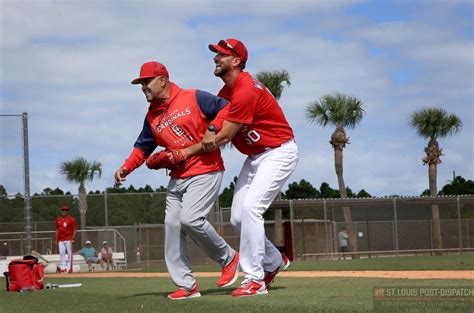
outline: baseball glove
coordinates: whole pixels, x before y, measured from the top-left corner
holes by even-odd
[[[179,168],[185,160],[183,155],[180,150],[163,150],[159,152],[154,154],[153,154],[146,160],[146,164],[148,168],[153,169],[157,169],[166,168],[172,170]]]

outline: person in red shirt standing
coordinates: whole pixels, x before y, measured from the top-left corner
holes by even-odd
[[[207,217],[217,198],[224,170],[223,162],[219,150],[185,159],[178,160],[179,156],[176,151],[200,142],[207,129],[209,121],[214,119],[217,114],[225,108],[228,101],[200,90],[184,90],[169,80],[169,74],[165,66],[160,63],[151,61],[142,65],[139,77],[133,80],[131,84],[140,84],[149,105],[142,130],[128,159],[115,173],[115,184],[120,185],[127,175],[146,161],[147,166],[152,169],[169,168],[171,177],[167,188],[165,218],[165,259],[168,271],[172,280],[178,288],[175,292],[169,294],[168,298],[173,300],[200,297],[198,286],[193,274],[187,248],[187,240],[188,236],[213,260],[221,266],[223,272],[216,285],[220,287],[230,286],[238,279],[238,270],[239,254],[227,244],[208,221]],[[157,146],[162,146],[167,150],[152,154]],[[163,163],[164,159],[169,161],[168,166]]]
[[[241,41],[234,39],[228,39],[209,45],[209,49],[217,54],[214,58],[215,66],[214,75],[221,78],[225,84],[217,95],[230,101],[228,110],[219,113],[215,120],[224,120],[221,127],[212,121],[201,144],[192,146],[182,152],[186,157],[208,151],[215,151],[218,147],[231,141],[240,152],[248,156],[242,168],[235,186],[231,210],[231,223],[235,231],[240,234],[240,267],[246,273],[240,287],[233,291],[232,295],[236,297],[266,294],[275,277],[279,272],[288,268],[290,262],[265,236],[263,215],[279,193],[281,188],[295,169],[298,161],[298,148],[295,142],[292,129],[289,125],[279,104],[266,87],[244,70],[248,57],[247,49]]]
[[[72,274],[73,262],[73,256],[72,245],[74,242],[77,227],[77,223],[73,217],[69,215],[69,205],[63,205],[60,210],[61,212],[59,216],[57,217],[55,222],[56,228],[56,238],[55,243],[59,246],[60,260],[59,271],[62,273],[67,272]]]

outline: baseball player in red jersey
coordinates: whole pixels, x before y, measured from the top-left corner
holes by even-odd
[[[56,234],[56,238],[55,243],[58,244],[60,256],[60,260],[59,271],[63,273],[65,272],[72,273],[73,265],[73,256],[72,245],[74,242],[75,236],[76,234],[77,224],[74,218],[68,214],[69,212],[69,206],[65,205],[61,207],[61,214],[57,217],[55,222]]]
[[[217,198],[224,170],[223,162],[219,150],[185,159],[180,155],[179,150],[201,141],[210,121],[214,119],[218,112],[227,106],[228,101],[200,90],[186,90],[169,81],[169,75],[165,66],[157,62],[148,62],[142,65],[139,78],[132,80],[132,84],[141,84],[141,88],[150,104],[145,119],[143,128],[128,159],[115,173],[115,182],[119,186],[126,176],[145,162],[150,169],[169,168],[171,177],[167,189],[165,219],[165,260],[171,279],[179,288],[167,297],[173,300],[200,297],[198,285],[193,275],[187,249],[187,235],[209,256],[222,267],[222,274],[217,283],[219,287],[229,286],[235,282],[238,276],[239,254],[228,245],[206,219]],[[157,146],[164,146],[167,150],[151,155]]]
[[[231,141],[238,150],[248,156],[236,182],[231,211],[231,225],[240,235],[240,267],[246,273],[240,287],[233,291],[232,295],[236,297],[266,294],[276,275],[289,266],[290,262],[265,236],[263,215],[280,191],[282,187],[296,167],[298,159],[298,150],[292,130],[287,121],[280,106],[265,86],[244,70],[248,55],[247,50],[241,41],[234,39],[220,40],[217,45],[209,45],[210,50],[217,53],[214,60],[216,66],[214,74],[226,83],[217,95],[230,101],[228,110],[220,112],[215,120],[225,119],[221,126],[217,123],[211,122],[201,147],[196,144],[182,152],[186,156],[207,151],[214,151],[220,146]]]

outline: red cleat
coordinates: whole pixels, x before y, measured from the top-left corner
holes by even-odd
[[[282,255],[282,263],[283,265],[281,271],[286,271],[288,267],[289,267],[291,263],[289,259],[288,259],[284,253],[280,254]]]
[[[201,295],[199,291],[198,292],[198,287],[197,282],[196,284],[192,291],[188,291],[183,288],[180,288],[175,291],[175,292],[168,294],[167,298],[173,300],[179,300],[193,298],[201,297]]]
[[[226,287],[231,285],[234,284],[238,277],[239,273],[238,267],[239,265],[239,253],[235,251],[235,254],[233,258],[230,263],[225,266],[222,270],[222,272],[221,276],[217,282],[217,286],[220,287]]]
[[[232,296],[235,297],[243,297],[248,296],[263,295],[268,293],[268,291],[264,282],[259,282],[247,279],[245,279],[241,284],[241,286],[236,289],[232,292]]]
[[[273,271],[271,272],[265,272],[264,281],[267,288],[268,289],[273,282],[275,277],[279,272],[284,271],[289,267],[291,263],[289,259],[287,258],[285,254],[282,253],[282,264]]]

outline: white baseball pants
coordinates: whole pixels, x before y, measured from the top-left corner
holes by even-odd
[[[183,179],[171,178],[167,188],[165,219],[165,260],[168,271],[172,280],[176,285],[189,291],[193,289],[196,283],[192,270],[188,252],[188,246],[187,237],[189,236],[204,253],[222,267],[229,263],[234,256],[235,252],[215,230],[207,220],[209,214],[217,198],[223,175],[222,170]]]
[[[267,239],[265,235],[263,214],[264,214],[280,191],[281,188],[295,169],[298,161],[298,147],[293,139],[279,147],[271,149],[257,155],[248,156],[239,175],[235,188],[231,210],[231,223],[235,231],[240,234],[240,267],[245,274],[245,278],[260,281],[264,279],[264,271],[274,271],[282,262],[281,254],[271,241]]]
[[[60,269],[66,271],[72,271],[73,263],[72,241],[60,241],[58,242],[60,257]]]

